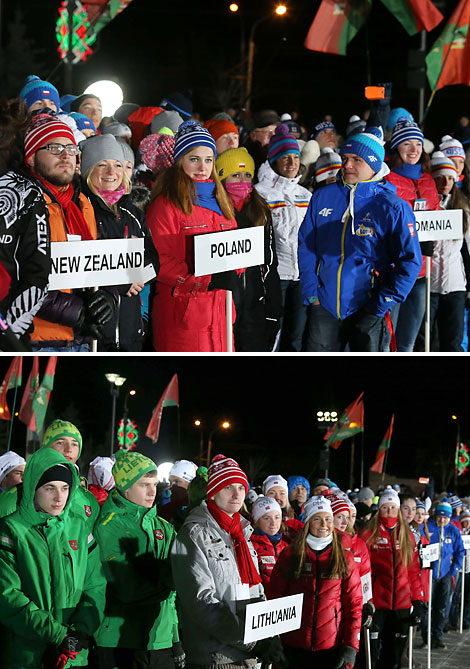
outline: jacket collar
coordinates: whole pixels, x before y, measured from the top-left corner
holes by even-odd
[[[268,161],[266,161],[259,167],[258,174],[259,183],[263,182],[263,183],[272,188],[277,188],[283,192],[288,192],[295,189],[300,180],[301,176],[300,174],[293,179],[289,179],[278,174],[274,171]]]

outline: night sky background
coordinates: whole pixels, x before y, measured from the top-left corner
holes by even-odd
[[[455,413],[460,419],[462,440],[470,439],[469,405],[470,397],[466,357],[410,356],[264,356],[79,356],[66,355],[59,358],[46,424],[57,417],[74,421],[83,433],[86,451],[80,462],[84,470],[94,456],[109,454],[112,397],[105,373],[116,372],[127,378],[117,403],[117,418],[122,416],[125,393],[134,388],[137,394],[129,399],[129,417],[136,421],[143,436],[154,407],[174,374],[178,374],[181,408],[164,408],[161,435],[156,447],[143,438],[142,449],[159,463],[182,458],[197,459],[200,433],[192,422],[198,417],[204,425],[204,441],[207,445],[208,432],[224,420],[230,420],[231,429],[213,434],[213,455],[219,452],[235,457],[245,469],[252,472],[254,483],[260,483],[268,474],[281,473],[285,476],[300,473],[313,479],[322,474],[318,462],[323,433],[317,428],[317,410],[343,411],[363,390],[365,406],[365,480],[394,411],[395,425],[387,467],[388,472],[398,477],[435,476],[437,490],[442,489],[442,475],[452,469],[456,439],[456,423],[450,416]],[[343,487],[348,487],[351,440],[346,440],[331,456],[330,477]],[[23,424],[15,421],[12,449],[24,453],[25,431]],[[26,355],[23,367],[23,386],[17,398],[18,405],[33,361]],[[459,478],[459,493],[470,492],[470,473]],[[355,485],[359,484],[360,434],[356,440]],[[4,354],[0,359],[0,379],[4,376],[12,358]],[[0,449],[4,450],[6,421],[0,421]],[[12,411],[14,391],[8,391],[8,402]],[[46,366],[46,357],[40,357],[41,376]],[[180,440],[178,444],[177,416],[179,412]]]
[[[2,95],[13,95],[19,90],[26,74],[34,73],[49,78],[61,92],[79,94],[92,82],[103,78],[116,80],[125,91],[125,100],[144,105],[157,105],[163,96],[173,90],[192,89],[195,108],[205,117],[221,108],[220,99],[237,81],[227,77],[239,73],[241,35],[244,29],[247,50],[249,32],[255,21],[269,14],[277,3],[272,0],[239,0],[240,12],[235,15],[228,11],[229,0],[204,0],[198,3],[187,0],[136,0],[101,32],[93,56],[73,69],[74,90],[64,90],[64,68],[60,66],[55,33],[59,0],[3,0],[2,44],[6,46],[11,40],[14,17],[19,9],[23,18],[23,38],[29,42],[3,66]],[[418,91],[407,89],[407,55],[409,50],[419,48],[420,36],[410,37],[379,0],[373,0],[371,13],[366,25],[348,46],[346,57],[316,53],[303,48],[304,39],[321,0],[289,0],[287,16],[263,22],[256,30],[253,109],[274,108],[280,113],[296,108],[309,128],[313,119],[331,112],[340,132],[344,131],[349,116],[363,111],[369,105],[362,95],[367,82],[367,43],[370,51],[371,83],[393,81],[392,106],[404,106],[418,117]],[[452,129],[460,115],[467,114],[470,104],[470,88],[462,86],[452,86],[440,91],[433,102],[426,126],[426,135],[435,141]],[[442,31],[458,0],[438,0],[436,4],[446,19],[427,37],[427,51]]]

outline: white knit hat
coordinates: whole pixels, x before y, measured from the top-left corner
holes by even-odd
[[[254,523],[256,523],[263,515],[274,512],[278,512],[282,517],[282,512],[281,508],[278,503],[274,498],[270,497],[263,496],[259,496],[253,504],[251,512]]]
[[[316,162],[320,155],[320,146],[316,140],[308,140],[303,147],[301,151],[301,156],[300,160],[301,164],[307,167]]]
[[[465,160],[466,157],[465,150],[461,142],[457,140],[449,135],[446,135],[441,138],[441,142],[439,146],[439,151],[442,151],[446,156],[451,157],[460,157]]]
[[[378,508],[384,504],[394,504],[400,507],[400,499],[398,493],[389,486],[381,493],[378,504]]]
[[[280,475],[272,475],[267,477],[263,483],[263,491],[265,496],[269,490],[273,487],[280,487],[285,488],[287,494],[288,492],[288,485],[287,480]]]
[[[309,521],[312,516],[319,512],[326,512],[332,515],[333,517],[333,513],[331,505],[329,501],[326,497],[319,495],[321,496],[313,496],[305,503],[304,508],[305,524]]]
[[[115,487],[115,481],[112,472],[112,468],[115,462],[115,458],[98,456],[89,464],[88,479],[88,483],[100,486],[106,490],[109,491]]]
[[[190,483],[196,475],[197,466],[194,462],[186,460],[177,460],[173,465],[169,473],[169,476],[176,476]]]
[[[431,167],[433,179],[439,176],[451,176],[456,182],[458,179],[457,170],[454,162],[451,157],[446,156],[444,152],[440,151],[437,151],[432,154],[431,159]]]
[[[19,465],[23,465],[27,463],[23,458],[13,451],[9,451],[0,456],[0,485],[5,477]]]
[[[335,177],[341,167],[342,161],[341,157],[330,147],[324,147],[315,165],[315,181],[319,183],[326,180],[331,177]]]

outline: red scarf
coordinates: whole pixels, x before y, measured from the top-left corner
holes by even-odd
[[[72,199],[74,192],[73,184],[69,184],[67,189],[61,190],[35,173],[35,175],[46,187],[50,191],[61,207],[66,223],[68,233],[74,235],[79,235],[82,241],[94,239],[81,210]]]
[[[235,550],[236,559],[240,577],[242,583],[246,583],[252,586],[261,583],[261,579],[256,569],[241,527],[240,516],[238,512],[234,514],[232,518],[218,507],[213,500],[207,500],[207,506],[209,511],[220,527],[229,534]]]
[[[398,517],[393,517],[395,518],[389,517],[382,517],[380,520],[384,527],[391,530],[392,529],[398,524]]]

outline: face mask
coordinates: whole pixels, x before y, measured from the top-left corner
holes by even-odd
[[[251,194],[252,190],[252,184],[247,182],[243,182],[239,183],[230,183],[226,184],[226,189],[229,194],[234,202],[237,202],[245,199]]]

